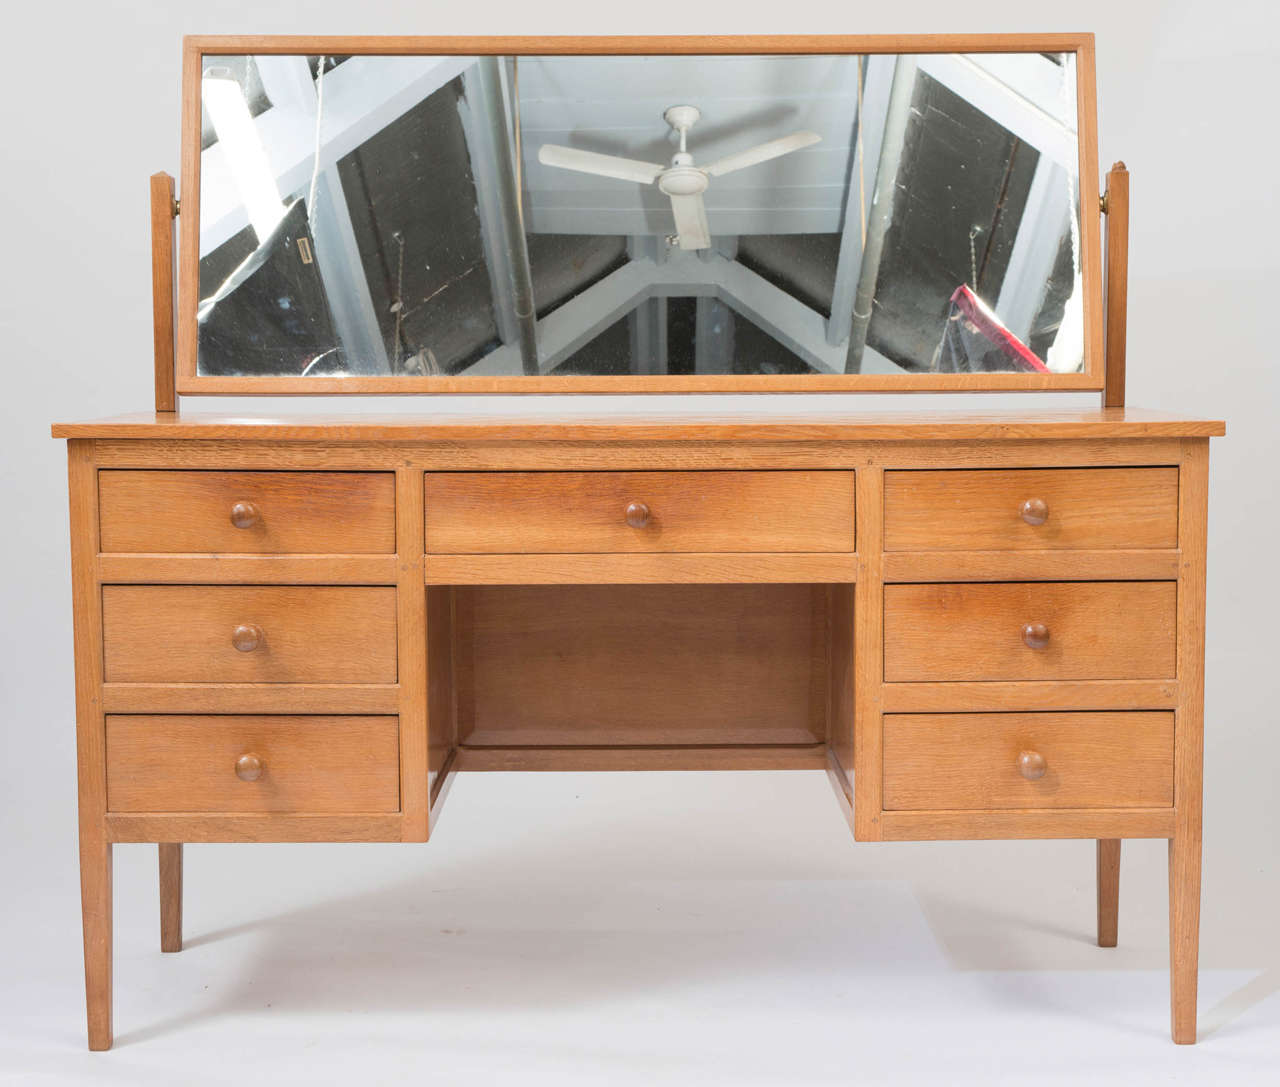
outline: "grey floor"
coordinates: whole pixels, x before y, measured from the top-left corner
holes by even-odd
[[[116,847],[116,1049],[103,1055],[84,1051],[75,865],[58,863],[58,878],[11,882],[5,900],[0,1083],[402,1083],[411,1078],[444,1084],[667,1084],[1028,1083],[1270,1083],[1280,1067],[1280,971],[1223,939],[1208,940],[1201,978],[1201,1044],[1176,1048],[1168,1039],[1164,846],[1157,841],[1125,844],[1119,949],[1093,946],[1093,852],[1090,842],[855,844],[821,772],[790,773],[469,775],[456,780],[434,839],[428,845],[188,846],[185,949],[176,956],[158,952],[154,846]],[[1216,934],[1221,921],[1218,892],[1206,894],[1206,932]]]

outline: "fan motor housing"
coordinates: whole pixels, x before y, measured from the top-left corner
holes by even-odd
[[[690,165],[674,165],[663,173],[658,180],[658,186],[663,193],[669,196],[684,196],[700,194],[708,189],[709,179],[704,172]]]

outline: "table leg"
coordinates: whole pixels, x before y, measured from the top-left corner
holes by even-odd
[[[1117,946],[1119,881],[1120,873],[1121,839],[1097,839],[1097,946],[1110,948]]]
[[[183,868],[183,845],[179,843],[160,843],[158,847],[161,937],[161,951],[166,952],[176,952],[182,950]]]
[[[108,1050],[112,1044],[112,845],[103,834],[81,834],[80,849],[81,882],[88,1041],[90,1050]]]

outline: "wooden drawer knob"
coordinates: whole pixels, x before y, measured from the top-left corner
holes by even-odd
[[[235,649],[241,652],[250,652],[256,650],[261,644],[264,639],[264,633],[261,628],[254,624],[243,624],[235,626],[232,636],[232,643]]]
[[[247,529],[260,525],[262,519],[259,509],[254,503],[245,501],[238,501],[231,507],[230,520],[234,527],[241,529]]]
[[[1028,524],[1034,526],[1044,524],[1049,515],[1049,509],[1047,503],[1042,498],[1030,498],[1023,502],[1020,508],[1020,517]]]
[[[1036,649],[1043,649],[1048,646],[1050,635],[1047,625],[1040,622],[1026,623],[1022,629],[1022,639],[1029,648]]]
[[[245,753],[238,758],[235,765],[236,776],[242,781],[251,782],[260,778],[264,768],[262,760],[256,753]]]
[[[626,521],[629,526],[638,529],[645,527],[650,522],[651,512],[647,504],[640,502],[630,502],[626,508],[625,515]]]
[[[1043,777],[1047,768],[1046,760],[1039,752],[1032,750],[1022,750],[1019,755],[1017,761],[1018,769],[1022,776],[1028,780],[1034,781]]]

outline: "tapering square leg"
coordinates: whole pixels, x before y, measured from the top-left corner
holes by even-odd
[[[1197,1039],[1197,999],[1201,861],[1201,842],[1199,834],[1174,836],[1169,843],[1171,1009],[1172,1040],[1179,1044],[1193,1044]]]
[[[80,856],[88,1044],[91,1050],[108,1050],[112,1045],[112,845],[102,835],[81,835]]]
[[[160,843],[158,847],[159,865],[161,948],[162,952],[176,952],[182,950],[183,866],[183,847],[181,843]]]
[[[1097,869],[1097,942],[1100,947],[1113,947],[1117,946],[1118,926],[1118,908],[1121,844],[1121,839],[1098,839],[1096,843]]]

